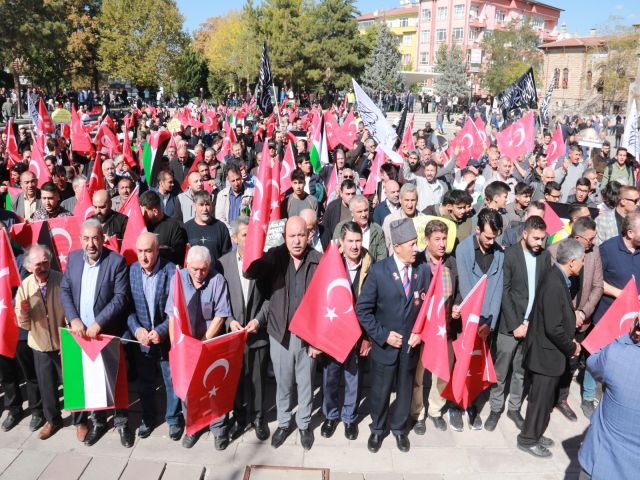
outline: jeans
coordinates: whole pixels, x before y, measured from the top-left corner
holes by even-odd
[[[595,400],[596,396],[596,387],[597,383],[596,381],[587,369],[585,369],[583,381],[583,400],[587,401],[591,401]]]

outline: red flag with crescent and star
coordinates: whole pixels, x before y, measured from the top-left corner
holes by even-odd
[[[580,344],[590,352],[594,353],[607,345],[620,336],[629,332],[633,321],[638,314],[640,307],[640,303],[635,278],[632,276],[620,294],[610,306],[590,333]]]
[[[272,170],[272,177],[270,183],[270,196],[271,200],[270,205],[270,212],[269,221],[281,220],[281,204],[280,199],[281,195],[280,191],[281,163],[279,157],[277,156],[273,159]]]
[[[44,160],[44,156],[43,152],[37,142],[32,145],[32,155],[31,159],[29,163],[28,169],[35,174],[38,182],[38,188],[41,188],[44,183],[49,182],[51,178],[49,170]]]
[[[88,188],[89,198],[92,200],[94,193],[99,190],[104,190],[106,186],[105,185],[104,176],[102,168],[102,163],[99,159],[97,153],[96,153],[91,174],[89,180],[88,184]]]
[[[457,134],[454,139],[450,142],[448,150],[449,155],[453,156],[457,147],[458,151],[458,155],[456,163],[457,167],[462,169],[466,167],[469,161],[482,143],[482,139],[478,133],[478,129],[471,120],[467,120],[461,130]]]
[[[80,236],[81,226],[83,219],[73,216],[51,218],[47,220],[49,230],[54,248],[61,269],[64,273],[67,265],[67,259],[70,251],[76,250],[82,248],[80,241]]]
[[[43,99],[40,99],[38,107],[39,113],[37,129],[39,134],[42,133],[52,133],[56,130],[49,115],[44,102]]]
[[[137,186],[127,200],[121,207],[119,213],[125,214],[128,218],[127,224],[122,239],[120,252],[125,258],[127,265],[137,262],[137,251],[135,246],[136,241],[140,234],[147,231],[147,229],[141,209],[138,197]]]
[[[90,135],[85,130],[74,105],[72,103],[71,122],[71,150],[85,154],[93,154],[95,150]]]
[[[496,381],[496,376],[488,345],[484,339],[477,335],[480,317],[486,289],[487,279],[486,274],[477,283],[460,306],[463,323],[463,332],[453,344],[456,361],[451,379],[442,393],[443,398],[447,398],[466,409],[480,393]]]
[[[13,300],[12,287],[18,287],[21,283],[15,259],[10,244],[9,237],[4,229],[0,233],[0,354],[11,358],[15,357],[19,335],[19,329],[15,311],[13,307]]]
[[[437,265],[430,284],[413,329],[413,333],[417,333],[425,344],[422,355],[422,363],[424,367],[437,377],[448,382],[450,378],[450,365],[447,335],[445,305],[442,270],[442,260]]]
[[[331,356],[342,363],[356,344],[362,333],[354,309],[354,300],[350,282],[337,243],[332,241],[323,256],[304,296],[289,325],[289,330],[316,348]]]
[[[385,163],[386,159],[385,153],[379,145],[376,150],[375,156],[372,165],[369,176],[366,183],[363,191],[363,195],[368,196],[376,194],[377,190],[378,183],[380,179],[380,167]]]
[[[481,117],[477,116],[474,121],[474,125],[476,128],[476,132],[480,141],[480,143],[474,146],[472,153],[472,157],[477,159],[481,157],[484,152],[490,145],[490,141],[487,135],[486,131],[486,127]]]
[[[558,126],[546,150],[547,160],[547,165],[555,168],[556,160],[566,154],[566,147],[562,133],[562,129]]]
[[[291,188],[291,173],[295,170],[294,149],[296,148],[295,141],[290,140],[285,148],[284,157],[281,164],[280,173],[280,201],[282,201],[286,192]]]
[[[85,183],[84,187],[79,196],[75,206],[73,210],[73,215],[79,218],[83,221],[88,218],[94,215],[95,211],[92,202],[88,184]]]
[[[514,161],[520,156],[533,151],[535,144],[535,125],[533,112],[529,112],[521,118],[501,131],[495,134],[497,142],[501,155],[506,156]]]
[[[5,133],[7,137],[6,145],[6,149],[8,154],[8,166],[11,167],[15,164],[22,162],[22,158],[18,148],[13,126],[13,117],[10,117],[5,129]]]

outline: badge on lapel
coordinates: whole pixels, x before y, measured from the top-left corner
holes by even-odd
[[[395,281],[399,280],[399,276],[397,272],[394,272],[393,275],[394,280],[397,280]]]

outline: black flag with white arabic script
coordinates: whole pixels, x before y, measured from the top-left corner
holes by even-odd
[[[262,58],[258,82],[256,86],[256,90],[255,97],[257,105],[264,115],[269,115],[273,110],[272,90],[273,80],[268,52],[267,44],[265,40],[263,48]]]
[[[533,68],[531,66],[528,71],[519,78],[496,97],[497,106],[502,110],[506,117],[507,113],[512,110],[517,108],[530,109],[535,109],[538,107],[537,100],[537,94],[533,72]]]

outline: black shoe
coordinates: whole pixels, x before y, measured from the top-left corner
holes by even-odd
[[[221,451],[225,450],[229,444],[229,438],[227,434],[216,437],[215,438],[215,442],[214,442],[216,450]]]
[[[144,421],[142,421],[139,427],[138,432],[138,437],[143,439],[148,438],[151,434],[153,430],[153,427],[148,424]]]
[[[469,422],[469,428],[472,430],[482,430],[483,426],[482,421],[476,407],[472,406],[467,409],[467,411]]]
[[[447,425],[443,417],[441,416],[433,417],[429,416],[430,420],[433,422],[434,426],[437,430],[444,431],[448,430],[447,429]]]
[[[457,408],[449,409],[449,421],[451,429],[456,432],[462,432],[464,429],[464,425],[461,412]]]
[[[284,442],[290,433],[290,430],[287,428],[278,427],[274,433],[271,439],[271,446],[274,448],[279,448]]]
[[[500,412],[497,412],[491,411],[489,415],[484,424],[484,427],[486,430],[491,432],[494,431],[501,415]]]
[[[179,441],[183,434],[184,430],[184,426],[180,424],[171,424],[173,425],[169,425],[169,436],[171,440],[175,441]]]
[[[592,400],[582,400],[581,405],[581,407],[582,411],[586,418],[590,419],[593,414],[595,410],[595,402]]]
[[[247,428],[247,424],[243,422],[240,422],[235,424],[234,428],[232,430],[231,437],[232,439],[236,439],[240,437],[246,432]]]
[[[538,442],[539,444],[540,445],[546,448],[550,448],[554,446],[555,444],[555,442],[551,439],[547,437],[543,436],[541,436]]]
[[[415,434],[420,435],[424,435],[426,432],[426,424],[424,419],[420,420],[417,420],[412,429]]]
[[[261,421],[257,421],[255,422],[254,423],[254,428],[255,434],[258,440],[263,441],[267,440],[269,438],[270,434],[269,428],[267,424],[265,422]]]
[[[131,448],[134,443],[134,436],[133,434],[127,425],[117,427],[118,433],[119,433],[122,446],[126,448]]]
[[[407,435],[405,434],[394,434],[395,438],[396,438],[396,442],[398,449],[402,452],[408,452],[410,449],[410,442]]]
[[[517,448],[534,456],[540,458],[548,458],[552,456],[552,453],[548,449],[543,446],[539,444],[534,445],[530,447],[524,446],[518,443]]]
[[[3,422],[1,427],[3,431],[7,432],[14,428],[20,422],[24,415],[22,411],[13,413],[9,412],[7,416]]]
[[[38,430],[44,425],[46,421],[44,417],[41,415],[36,415],[32,414],[32,417],[30,423],[29,428],[31,432],[34,432]]]
[[[358,436],[358,425],[355,423],[345,423],[345,437],[349,440],[356,440]]]
[[[323,422],[321,429],[321,436],[325,438],[331,438],[335,431],[339,422],[338,420],[330,420],[328,419]]]
[[[307,451],[310,450],[314,442],[314,435],[311,429],[307,428],[306,430],[299,430],[300,436],[301,446],[302,444],[303,449]]]
[[[383,438],[382,435],[380,435],[372,433],[369,438],[368,441],[368,450],[373,453],[375,453],[380,449],[382,442]]]
[[[507,418],[511,419],[519,430],[523,430],[522,429],[524,425],[524,419],[519,411],[512,410],[508,410],[507,413]]]
[[[567,400],[564,400],[556,404],[556,408],[569,420],[573,422],[577,421],[577,416],[575,413],[568,404]]]
[[[85,438],[84,443],[87,446],[92,446],[105,434],[107,430],[105,426],[100,426],[93,424]]]
[[[193,447],[197,441],[199,436],[195,435],[191,435],[185,434],[182,439],[182,446],[187,449],[189,449]]]

